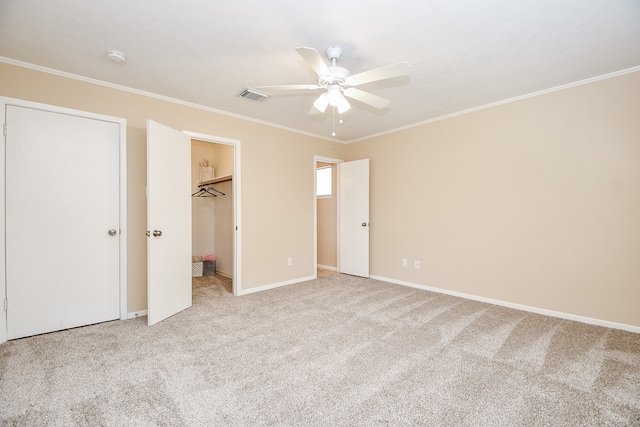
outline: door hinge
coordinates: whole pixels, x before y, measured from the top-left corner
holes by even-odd
[[[4,310],[7,311],[8,311],[8,299],[5,298],[4,301]]]
[[[7,134],[7,126],[5,123],[3,126],[3,134],[6,138]]]

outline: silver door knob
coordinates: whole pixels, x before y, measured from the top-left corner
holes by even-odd
[[[110,229],[108,232],[109,235],[112,236],[116,235],[117,233],[118,232],[114,229]]]
[[[154,230],[153,232],[153,236],[157,237],[162,236],[162,231],[158,230]]]
[[[362,224],[362,227],[366,227],[367,225],[366,221],[365,223],[364,221]]]

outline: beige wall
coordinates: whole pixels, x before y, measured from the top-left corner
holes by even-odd
[[[233,175],[234,171],[234,150],[233,146],[224,144],[210,144],[214,147],[215,170],[215,177],[219,177],[224,176]]]
[[[371,158],[371,273],[377,276],[586,317],[640,326],[640,117],[640,73],[633,73],[443,120],[346,146],[347,159]],[[421,262],[420,270],[413,269],[413,259]],[[409,267],[401,267],[401,258],[409,259]]]
[[[317,199],[317,260],[318,264],[328,267],[337,267],[337,192],[337,168],[335,164],[331,164],[318,162],[316,166],[321,167],[331,166],[332,170],[332,197],[322,197]]]
[[[128,144],[129,312],[146,309],[146,202],[145,197],[146,119],[151,119],[179,129],[240,140],[242,145],[242,289],[249,289],[313,276],[313,155],[348,159],[371,158],[371,271],[373,275],[602,320],[640,326],[640,262],[640,93],[640,73],[630,74],[452,118],[346,146],[178,104],[0,63],[0,95],[126,118]],[[421,260],[421,270],[412,269],[413,259]],[[401,267],[401,258],[409,258],[409,267]],[[293,266],[287,266],[287,257],[295,258]]]
[[[313,276],[313,175],[311,166],[315,155],[337,158],[343,157],[344,145],[170,102],[6,64],[0,62],[0,96],[5,96],[120,117],[127,119],[128,195],[128,313],[146,309],[146,202],[145,194],[146,178],[146,120],[150,119],[178,129],[233,139],[241,141],[242,186],[241,190],[242,228],[242,290]],[[287,265],[287,257],[294,257],[293,266]]]

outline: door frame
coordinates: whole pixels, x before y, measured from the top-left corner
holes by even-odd
[[[233,267],[232,290],[234,296],[239,296],[242,290],[241,281],[241,252],[241,244],[242,240],[241,235],[242,231],[241,222],[242,215],[241,214],[241,141],[222,137],[182,130],[183,134],[184,133],[193,139],[206,142],[218,144],[229,145],[234,148],[234,166],[232,184],[233,225],[235,229],[233,241]]]
[[[3,129],[3,143],[6,143],[6,109],[8,105],[55,113],[115,123],[119,125],[119,216],[120,228],[119,251],[119,284],[120,300],[119,307],[121,320],[128,319],[127,306],[127,293],[128,289],[127,274],[127,172],[126,119],[62,107],[1,96],[0,101]],[[5,190],[6,160],[4,148],[0,153],[0,281],[0,298],[3,312],[0,316],[0,343],[7,342],[7,324],[6,297],[6,261],[5,244],[6,240],[5,229],[6,225],[5,208],[6,197]]]
[[[317,176],[316,171],[318,162],[322,162],[326,163],[335,164],[344,163],[343,159],[332,158],[318,155],[314,155],[313,162],[313,216],[313,234],[314,238],[313,251],[314,249],[313,259],[314,269],[312,278],[317,279],[318,259],[318,239],[317,232],[318,228],[317,207]],[[336,260],[336,270],[339,271],[340,263],[340,247],[339,243],[340,235],[339,221],[340,213],[340,206],[337,192],[339,192],[339,185],[336,185],[336,195],[335,193],[337,207],[336,208],[337,221]]]

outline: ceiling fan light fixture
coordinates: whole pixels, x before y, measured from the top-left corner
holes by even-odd
[[[343,98],[341,92],[340,94],[340,90],[339,86],[335,85],[330,85],[327,90],[328,100],[329,105],[336,107],[340,101],[341,98]]]
[[[324,112],[329,104],[329,98],[327,94],[328,93],[323,93],[323,94],[319,96],[315,102],[313,104],[316,109],[321,112]]]
[[[351,107],[349,103],[346,98],[341,95],[340,94],[340,99],[338,103],[337,104],[337,109],[339,114],[342,114],[350,109]]]
[[[275,90],[323,90],[324,92],[313,102],[313,106],[309,109],[309,114],[324,113],[330,104],[335,117],[336,110],[341,115],[352,108],[347,98],[354,99],[359,102],[380,109],[389,107],[390,101],[368,92],[355,88],[356,86],[402,76],[408,75],[411,68],[405,61],[369,70],[352,75],[348,69],[336,65],[342,54],[342,49],[335,46],[330,47],[326,52],[327,56],[331,63],[327,65],[318,51],[309,47],[301,46],[296,48],[297,52],[318,77],[317,84],[301,84],[270,86],[259,86],[259,88],[269,88]]]

